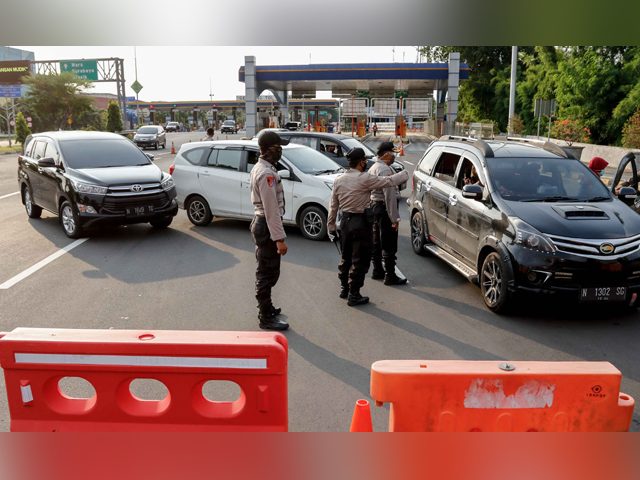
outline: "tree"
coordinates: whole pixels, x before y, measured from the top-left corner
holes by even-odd
[[[630,148],[640,148],[640,107],[629,119],[626,123],[623,129],[622,142],[623,147]]]
[[[71,127],[82,128],[83,124],[79,122],[83,115],[93,111],[92,101],[89,97],[81,95],[82,90],[90,87],[90,82],[80,78],[71,73],[64,72],[59,75],[36,75],[25,77],[25,82],[29,87],[28,91],[24,98],[25,109],[32,117],[35,131],[56,130]]]
[[[25,139],[32,133],[24,116],[22,112],[18,112],[16,116],[16,141],[23,145],[24,145]]]
[[[106,127],[107,131],[112,132],[119,132],[123,130],[122,120],[121,113],[119,105],[115,101],[111,101],[108,105],[107,118],[107,123]]]
[[[568,118],[562,118],[557,120],[551,127],[551,133],[554,138],[563,140],[570,146],[575,142],[579,142],[584,143],[589,141],[590,135],[590,131],[580,120],[570,117]]]

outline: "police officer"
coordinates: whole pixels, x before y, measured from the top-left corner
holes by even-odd
[[[400,197],[398,187],[394,186],[372,191],[371,196],[372,208],[374,216],[372,251],[373,270],[372,279],[384,279],[385,285],[405,285],[408,279],[399,277],[395,273],[396,258],[398,239],[398,229],[400,218],[398,209]],[[390,166],[395,158],[393,142],[382,142],[377,152],[377,160],[369,170],[370,175],[385,176],[393,175],[394,171]]]
[[[338,269],[341,285],[340,298],[347,298],[349,307],[368,303],[369,298],[361,295],[360,290],[362,286],[371,261],[371,251],[373,215],[369,207],[371,191],[378,188],[383,188],[401,184],[408,180],[408,173],[404,171],[391,176],[379,177],[364,172],[367,166],[367,160],[363,148],[354,148],[347,155],[350,168],[336,179],[333,186],[327,225],[330,236],[336,236],[336,221],[338,210],[342,211],[340,226],[341,258]]]
[[[289,141],[282,138],[273,131],[265,131],[257,138],[261,153],[258,161],[251,171],[251,200],[254,206],[254,217],[250,227],[253,240],[256,246],[257,267],[256,272],[256,296],[259,311],[258,315],[260,328],[271,330],[285,330],[289,327],[288,323],[278,317],[282,310],[273,306],[271,298],[271,291],[277,282],[280,274],[281,256],[287,253],[286,237],[282,222],[285,206],[283,187],[275,166],[281,157],[282,151],[281,145],[287,145]]]

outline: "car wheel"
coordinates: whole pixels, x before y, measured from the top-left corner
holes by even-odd
[[[154,147],[155,150],[158,150],[159,146],[159,142],[156,141]]]
[[[425,223],[421,212],[416,212],[413,216],[411,220],[411,242],[414,253],[422,256],[426,255],[425,246],[427,242],[425,233],[426,233]]]
[[[509,307],[511,295],[507,287],[507,270],[504,261],[498,253],[492,252],[485,258],[481,268],[480,277],[480,286],[484,302],[489,309],[497,313],[504,313]]]
[[[82,234],[82,227],[77,213],[75,209],[69,201],[64,201],[61,205],[59,214],[60,218],[60,222],[66,235],[71,238],[79,238]]]
[[[325,212],[320,207],[310,206],[305,208],[300,216],[300,227],[304,237],[311,240],[323,240],[327,235],[327,220]]]
[[[206,200],[200,196],[195,196],[190,198],[186,206],[187,215],[192,224],[199,226],[204,226],[209,224],[213,217],[211,210]]]
[[[26,212],[29,218],[40,218],[42,213],[42,208],[34,204],[33,199],[30,188],[25,185],[23,188],[23,200],[25,207]]]
[[[173,220],[173,215],[168,215],[170,216],[163,216],[154,218],[149,221],[153,228],[162,229],[169,227]]]

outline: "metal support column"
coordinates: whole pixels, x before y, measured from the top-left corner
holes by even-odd
[[[449,54],[448,92],[447,107],[447,133],[452,133],[454,128],[458,110],[459,79],[460,65],[460,52],[453,52]]]
[[[246,135],[251,138],[257,133],[257,105],[256,82],[256,65],[255,56],[245,56],[245,108],[246,120],[245,125],[246,131]]]

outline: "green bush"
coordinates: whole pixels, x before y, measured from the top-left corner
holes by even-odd
[[[16,116],[16,141],[24,146],[25,139],[32,133],[24,116],[22,112],[18,112]]]

